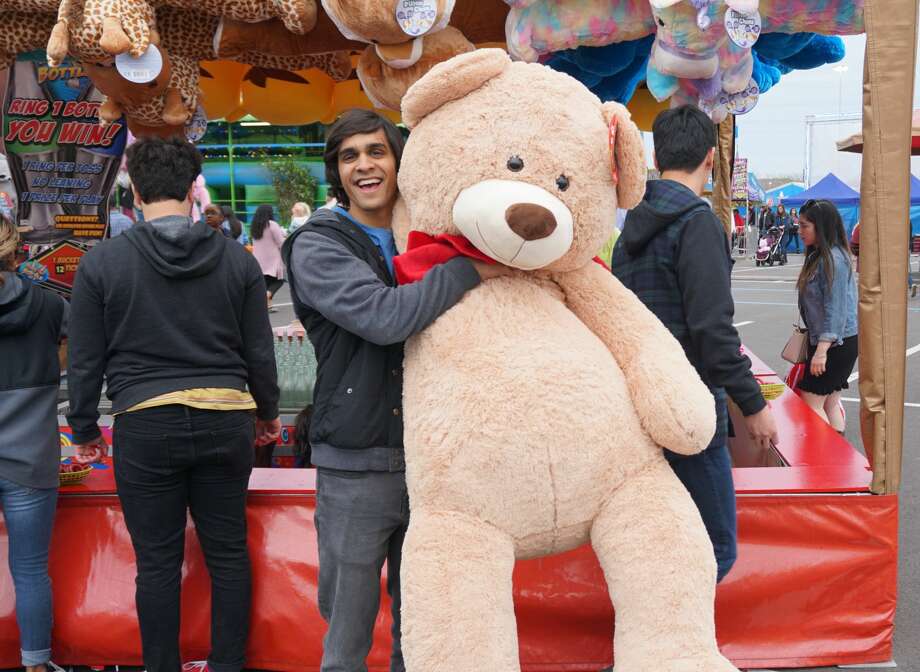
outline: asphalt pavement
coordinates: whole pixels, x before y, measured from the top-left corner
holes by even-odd
[[[920,672],[920,450],[920,352],[920,296],[908,300],[908,320],[907,351],[914,353],[907,357],[904,429],[905,440],[900,498],[899,599],[894,646],[894,660],[899,671]],[[749,259],[738,259],[733,270],[733,294],[735,301],[735,321],[744,345],[783,377],[790,366],[779,357],[796,317],[795,281],[802,263],[802,256],[792,254],[787,266],[757,267]],[[859,428],[858,382],[854,380],[844,397],[847,420],[846,436],[853,445],[862,450]],[[277,311],[270,316],[273,326],[288,325],[294,318],[287,284],[276,295],[274,304]],[[912,268],[918,270],[918,258],[912,257]],[[838,668],[810,668],[812,672]]]

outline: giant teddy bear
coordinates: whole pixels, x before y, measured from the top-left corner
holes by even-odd
[[[714,401],[672,336],[638,299],[592,258],[611,233],[615,207],[633,207],[643,195],[646,168],[640,135],[621,104],[602,103],[576,80],[538,64],[513,63],[502,50],[481,49],[438,65],[409,89],[402,103],[403,120],[413,129],[402,157],[394,228],[400,245],[429,236],[463,236],[486,256],[517,269],[510,276],[487,280],[406,345],[404,377],[405,450],[412,515],[402,559],[402,644],[409,672],[515,672],[520,670],[511,583],[514,560],[562,552],[590,541],[602,566],[616,612],[615,659],[621,672],[732,672],[736,669],[717,650],[714,627],[715,562],[711,545],[694,504],[665,461],[662,446],[684,455],[701,452],[714,434]]]

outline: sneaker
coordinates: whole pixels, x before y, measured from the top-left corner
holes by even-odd
[[[208,672],[208,665],[206,660],[199,661],[193,661],[183,664],[182,668],[183,672]]]

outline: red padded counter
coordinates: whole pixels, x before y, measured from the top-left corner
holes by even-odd
[[[769,464],[734,469],[738,498],[739,560],[717,594],[717,623],[720,646],[739,667],[793,667],[889,661],[896,601],[897,528],[898,498],[868,495],[870,476],[865,458],[815,416],[797,396],[788,391],[771,403],[781,430],[776,453],[759,457],[739,436],[732,448],[742,462]],[[54,533],[51,564],[55,598],[54,658],[60,664],[141,664],[139,635],[133,600],[134,557],[115,492],[111,465],[99,465],[83,484],[62,489]],[[248,666],[255,668],[296,672],[318,670],[325,627],[316,607],[317,559],[314,523],[314,470],[256,469],[251,477],[248,516],[254,591]],[[610,663],[614,617],[602,574],[589,547],[557,556],[518,563],[514,579],[522,663],[525,671],[592,671]],[[186,660],[204,659],[208,649],[209,588],[203,558],[190,524],[183,575],[182,648]],[[12,585],[5,562],[0,563],[0,668],[19,665]],[[389,618],[385,592],[369,663],[373,670],[387,670]],[[755,372],[763,382],[782,382],[754,355]],[[6,551],[6,532],[0,523],[0,556]]]

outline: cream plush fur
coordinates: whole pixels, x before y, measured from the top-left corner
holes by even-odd
[[[409,229],[458,234],[451,215],[460,192],[484,180],[522,181],[543,189],[570,209],[575,229],[570,248],[543,269],[486,281],[406,345],[404,396],[406,463],[412,514],[402,560],[402,645],[409,672],[517,672],[519,664],[511,579],[514,560],[561,552],[590,541],[601,563],[617,615],[615,649],[618,672],[729,672],[737,669],[718,653],[714,630],[715,562],[711,545],[694,504],[663,458],[662,446],[686,455],[702,451],[715,431],[714,401],[671,334],[636,298],[592,258],[610,234],[615,206],[633,207],[643,194],[645,167],[640,136],[622,105],[602,103],[575,80],[537,64],[512,63],[501,50],[481,49],[438,65],[410,89],[403,102],[403,118],[414,127],[402,158],[395,230],[403,244]],[[619,125],[613,161],[608,144],[608,121],[615,116]],[[517,173],[507,168],[510,156],[519,156],[525,166]],[[570,181],[564,192],[556,184],[560,174]],[[615,187],[610,168],[615,164],[620,180]]]

